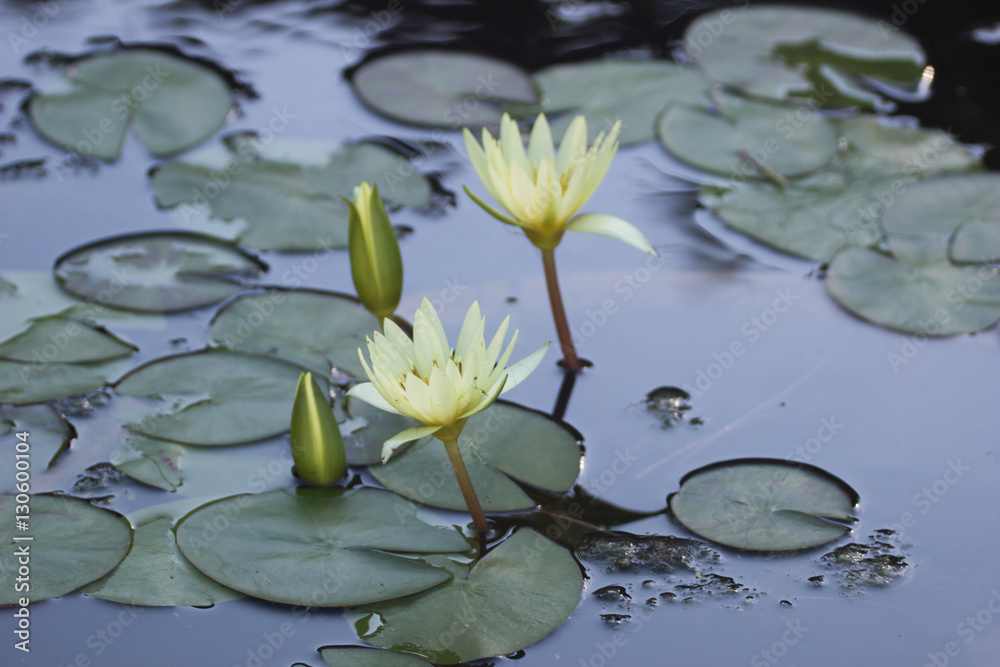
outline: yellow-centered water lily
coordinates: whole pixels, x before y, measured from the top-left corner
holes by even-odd
[[[532,372],[547,351],[548,343],[512,366],[506,367],[518,335],[516,330],[506,348],[502,350],[510,319],[506,317],[488,346],[484,340],[485,319],[481,316],[478,303],[473,303],[466,315],[455,348],[450,347],[441,323],[431,303],[425,298],[414,316],[412,341],[391,319],[384,320],[384,333],[376,332],[366,342],[372,365],[367,363],[359,347],[359,358],[370,381],[354,386],[348,394],[389,412],[405,415],[423,424],[405,430],[383,443],[382,458],[383,464],[401,444],[432,434],[447,444],[456,441],[467,419],[491,405],[499,395],[513,388]]]
[[[363,182],[354,189],[354,201],[343,199],[349,205],[349,253],[353,283],[363,305],[381,321],[395,312],[402,292],[403,270],[398,240],[376,186]]]
[[[340,431],[327,399],[309,372],[300,374],[292,413],[290,433],[292,455],[296,473],[300,479],[315,485],[328,486],[344,475],[346,468],[345,448]]]
[[[566,230],[599,234],[618,239],[645,251],[656,254],[649,242],[633,225],[615,216],[589,213],[572,217],[600,185],[618,148],[619,120],[606,135],[603,131],[588,150],[586,120],[578,115],[569,125],[556,152],[548,122],[544,114],[539,114],[532,129],[526,154],[517,124],[505,113],[501,122],[499,141],[483,128],[481,146],[466,127],[464,131],[465,143],[474,168],[492,196],[509,214],[505,214],[485,202],[465,186],[465,191],[476,203],[493,216],[505,223],[522,227],[533,244],[543,250],[551,250],[557,246]]]

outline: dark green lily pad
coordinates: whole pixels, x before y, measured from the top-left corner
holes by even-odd
[[[997,268],[988,266],[957,266],[946,262],[910,264],[872,249],[854,247],[845,249],[836,255],[830,263],[825,284],[832,297],[844,308],[862,318],[884,327],[905,332],[936,336],[945,336],[980,331],[1000,321],[1000,281]]]
[[[165,163],[151,171],[151,181],[157,203],[164,208],[175,209],[185,225],[195,223],[210,213],[211,217],[226,221],[241,220],[246,226],[236,235],[241,243],[252,248],[283,251],[324,250],[346,247],[348,236],[348,210],[338,196],[353,197],[353,188],[363,181],[378,185],[380,193],[388,204],[424,208],[431,204],[431,189],[428,179],[411,165],[406,157],[377,143],[364,141],[319,147],[312,141],[307,148],[286,141],[264,147],[251,135],[232,135],[223,141],[224,152],[215,151],[200,161],[194,159]],[[289,153],[308,153],[313,163],[307,164],[292,161],[285,155]]]
[[[419,656],[437,664],[452,664],[509,654],[537,642],[560,626],[576,608],[582,592],[582,573],[569,551],[531,530],[521,529],[473,565],[455,562],[441,555],[424,559],[453,573],[454,578],[447,584],[411,597],[375,605],[365,605],[348,615],[360,638],[373,645]]]
[[[459,439],[459,447],[474,487],[485,512],[529,509],[537,504],[513,480],[557,492],[569,491],[579,474],[581,462],[580,435],[569,427],[553,420],[546,415],[509,402],[498,401],[488,409],[469,419]],[[412,444],[384,465],[372,465],[370,471],[379,482],[400,495],[428,505],[462,511],[466,506],[442,443],[432,436]],[[403,418],[359,405],[363,402],[348,399],[348,411],[352,417],[362,416],[370,421],[368,428],[353,433],[355,439],[363,442],[371,463],[378,463],[378,454],[385,439],[415,424]],[[351,444],[345,443],[350,456],[356,460],[362,458]]]
[[[287,432],[300,369],[273,357],[215,350],[206,350],[160,358],[135,369],[120,379],[115,387],[118,394],[160,398],[161,404],[157,410],[127,425],[132,431],[155,438],[191,445],[231,445],[264,439]],[[326,381],[318,380],[323,388]]]
[[[356,377],[364,377],[357,350],[365,347],[365,339],[380,329],[378,320],[366,310],[356,298],[343,294],[313,290],[293,290],[273,289],[242,295],[224,305],[212,320],[208,338],[211,344],[240,352],[272,355],[311,371],[319,377],[330,379],[332,367]]]
[[[130,514],[129,519],[135,526],[132,548],[124,561],[108,575],[83,587],[82,592],[89,596],[129,605],[152,606],[183,606],[210,607],[217,603],[243,597],[240,593],[224,587],[197,570],[183,556],[177,546],[174,529],[175,517],[196,506],[190,499],[165,506],[155,506]]]
[[[679,491],[670,495],[668,501],[671,512],[690,532],[717,543],[741,549],[764,551],[779,551],[809,548],[837,539],[851,530],[849,524],[856,520],[852,513],[859,499],[857,493],[841,480],[814,466],[773,459],[737,459],[716,463],[690,472],[681,479]]]
[[[686,104],[670,104],[656,121],[657,137],[666,150],[679,159],[699,169],[740,180],[768,178],[763,171],[740,155],[744,151],[758,163],[784,177],[800,176],[812,172],[829,163],[837,153],[837,130],[830,120],[819,113],[809,110],[800,118],[796,113],[801,107],[754,101],[714,90],[712,97],[719,111]]]
[[[538,102],[537,92],[529,75],[511,63],[475,53],[429,49],[395,51],[366,61],[349,74],[352,88],[359,99],[372,110],[392,120],[411,125],[458,130],[465,126],[473,127],[499,123],[505,103],[533,105]]]
[[[560,139],[574,116],[582,114],[586,117],[591,141],[601,131],[606,131],[619,119],[622,123],[619,141],[623,146],[654,139],[654,121],[661,110],[669,103],[680,102],[696,105],[702,103],[711,84],[697,69],[669,61],[655,60],[617,60],[607,59],[555,65],[535,73],[534,78],[542,92],[541,110],[548,116],[554,138]]]
[[[103,328],[72,317],[56,315],[35,319],[26,331],[0,343],[0,358],[10,361],[65,363],[75,364],[105,361],[131,356],[139,348],[122,340]]]
[[[116,236],[78,247],[62,255],[55,262],[54,273],[61,286],[70,294],[111,308],[148,313],[167,313],[194,309],[217,303],[243,290],[242,280],[255,277],[267,270],[267,265],[232,244],[210,236],[181,232],[152,232]]]
[[[139,139],[154,156],[165,156],[185,150],[203,141],[222,127],[233,105],[233,98],[229,85],[219,73],[192,60],[158,50],[129,48],[89,56],[73,62],[65,72],[71,90],[37,95],[28,100],[27,114],[34,127],[48,141],[78,154],[109,161],[119,157],[129,125],[133,126]]]
[[[468,551],[469,543],[454,528],[434,527],[416,518],[417,508],[389,492],[368,488],[354,490],[305,488],[294,491],[278,490],[258,495],[240,495],[208,503],[182,518],[177,527],[177,542],[184,556],[197,568],[221,584],[255,597],[288,604],[326,607],[369,603],[409,595],[446,582],[453,576],[447,570],[391,553],[455,553]]]
[[[7,585],[0,587],[0,606],[15,605],[20,597],[28,597],[33,602],[62,596],[105,575],[119,564],[129,551],[132,541],[132,529],[126,518],[116,512],[96,507],[83,500],[67,496],[31,495],[29,499],[29,515],[27,520],[17,516],[15,495],[1,495],[0,500],[0,572],[8,573]],[[18,550],[27,546],[30,551],[30,591],[15,592],[12,574],[18,571]],[[17,530],[16,518],[24,519],[28,526],[26,530]],[[16,538],[29,536],[31,541],[14,542]]]
[[[740,89],[753,96],[782,100],[794,97],[809,96],[827,106],[871,106],[879,101],[861,77],[868,77],[899,88],[917,89],[926,61],[924,53],[917,41],[889,23],[832,9],[775,5],[724,8],[702,15],[687,27],[681,47],[685,54],[696,62],[712,80]]]
[[[0,405],[0,473],[0,490],[9,491],[14,490],[16,467],[15,451],[19,442],[24,442],[25,438],[18,438],[16,433],[28,433],[27,439],[30,455],[31,469],[36,472],[42,469],[51,467],[68,448],[77,435],[76,429],[51,405],[34,405],[22,406]]]
[[[163,490],[176,491],[183,483],[181,471],[181,459],[187,452],[183,445],[130,433],[125,436],[117,449],[112,452],[110,463],[122,472],[136,480]]]
[[[23,404],[38,403],[78,395],[107,386],[127,368],[128,360],[123,360],[94,364],[23,363],[0,360],[0,402]]]

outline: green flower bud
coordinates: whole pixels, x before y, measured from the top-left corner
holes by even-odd
[[[402,261],[397,238],[376,187],[364,182],[354,190],[354,202],[346,200],[349,206],[349,251],[353,281],[357,292],[364,306],[381,321],[394,313],[400,300],[403,276]]]
[[[301,373],[292,412],[290,435],[292,455],[296,473],[300,479],[314,485],[329,486],[345,474],[346,468],[345,448],[338,425],[328,402],[310,373]]]

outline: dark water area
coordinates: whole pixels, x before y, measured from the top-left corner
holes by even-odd
[[[687,472],[720,460],[747,457],[789,458],[818,466],[848,482],[862,497],[853,533],[827,546],[785,555],[760,555],[714,546],[717,558],[697,562],[698,574],[588,561],[584,598],[569,621],[516,659],[524,667],[630,665],[954,665],[976,667],[1000,663],[1000,466],[997,374],[1000,344],[996,327],[974,335],[931,340],[878,328],[846,314],[827,294],[813,263],[783,256],[705,221],[695,202],[696,189],[655,141],[620,149],[607,178],[584,210],[613,213],[635,224],[661,253],[658,261],[606,238],[570,234],[556,253],[569,317],[581,355],[595,364],[579,377],[564,418],[584,436],[585,463],[578,483],[593,496],[640,513],[658,512]],[[2,0],[0,131],[0,273],[21,285],[38,285],[39,300],[53,299],[52,261],[70,248],[119,232],[185,228],[184,220],[154,204],[146,172],[157,163],[132,136],[114,164],[80,163],[36,137],[21,111],[25,83],[42,90],[59,76],[39,53],[81,54],[111,41],[169,44],[218,64],[246,86],[223,132],[271,128],[278,137],[307,143],[386,135],[422,148],[417,167],[434,173],[456,202],[433,214],[401,209],[392,220],[415,230],[400,241],[407,276],[400,314],[411,314],[424,296],[438,304],[446,331],[457,331],[467,307],[477,299],[491,328],[507,314],[520,333],[517,357],[555,337],[536,249],[473,205],[460,186],[480,187],[457,132],[437,132],[399,125],[369,112],[353,95],[343,75],[371,51],[427,44],[500,55],[528,69],[615,53],[669,57],[686,25],[704,9],[745,3],[665,2],[311,2],[66,0],[32,33],[39,4]],[[130,607],[76,594],[32,604],[32,652],[14,650],[12,614],[0,609],[0,662],[5,665],[190,665],[256,667],[322,664],[318,647],[360,643],[341,610],[301,610],[259,601],[226,601],[211,609]],[[918,37],[936,74],[930,99],[899,104],[897,110],[971,144],[1000,145],[1000,7],[997,3],[884,2],[812,3],[857,10]],[[125,513],[160,503],[211,497],[222,482],[214,471],[224,467],[227,493],[293,486],[285,437],[211,453],[214,462],[171,495],[126,479],[106,482],[85,495],[114,495],[108,506]],[[110,394],[101,400],[59,402],[80,435],[59,465],[34,477],[35,491],[72,491],[81,470],[109,459],[119,440],[119,416],[139,409],[139,400]],[[164,355],[203,347],[214,307],[122,323],[115,331],[141,348],[125,369]],[[347,252],[260,254],[271,267],[260,284],[352,291]],[[551,352],[541,367],[508,398],[541,411],[553,407],[563,378]],[[670,420],[647,408],[646,395],[662,386],[684,387],[691,407]],[[635,535],[695,537],[659,513],[621,527]],[[466,522],[463,513],[436,512],[450,523]],[[608,586],[622,587],[620,595],[591,595]],[[219,223],[210,231],[232,237],[231,225]],[[984,159],[993,170],[1000,164],[995,148]]]

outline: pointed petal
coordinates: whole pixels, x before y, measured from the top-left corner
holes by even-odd
[[[579,115],[571,122],[564,135],[560,144],[556,164],[556,169],[559,174],[564,174],[567,168],[585,155],[587,151],[587,130],[585,116]]]
[[[520,165],[515,163],[511,168],[510,181],[510,187],[512,198],[510,210],[518,220],[525,224],[535,227],[536,221],[540,219],[546,204],[546,197],[537,191],[534,180],[529,175]]]
[[[449,424],[454,422],[460,414],[458,410],[459,398],[456,388],[441,368],[434,368],[431,372],[428,383],[430,405],[435,422],[441,424]]]
[[[430,425],[434,423],[433,413],[429,387],[425,381],[410,373],[405,380],[405,393],[407,401],[412,409],[411,413],[407,415],[426,425]]]
[[[480,363],[486,373],[491,372],[500,353],[509,325],[510,318],[507,315],[501,324],[486,350],[485,355]]]
[[[477,300],[470,307],[463,322],[455,348],[455,353],[459,360],[464,360],[470,348],[478,341],[482,340],[485,321],[482,317]]]
[[[555,155],[553,141],[549,124],[544,114],[540,112],[533,126],[529,141],[528,157],[529,161],[537,165],[543,160],[555,161]]]
[[[398,448],[403,444],[432,434],[441,428],[440,426],[422,426],[409,428],[392,437],[384,443],[381,455],[381,460],[383,464],[387,462]]]
[[[569,222],[565,228],[569,230],[602,235],[620,240],[639,249],[658,256],[657,252],[638,229],[623,219],[608,215],[600,214],[582,214]]]
[[[368,382],[356,385],[349,390],[346,395],[356,398],[384,411],[396,414],[401,414],[398,410],[387,401],[371,382]]]
[[[514,122],[506,112],[502,117],[500,131],[500,143],[506,163],[520,165],[523,169],[528,170],[531,168],[526,156],[520,131],[515,120]]]
[[[462,186],[469,197],[489,214],[504,223],[517,226],[518,224],[514,219],[504,214],[485,202],[471,191],[467,186]]]
[[[473,166],[480,178],[485,182],[488,177],[487,158],[484,148],[477,142],[468,128],[463,128],[463,135],[467,151]]]
[[[546,354],[551,343],[546,343],[523,359],[508,368],[506,382],[501,392],[501,394],[511,389],[524,380],[529,374],[535,370]]]
[[[470,409],[466,413],[461,416],[461,420],[467,418],[484,410],[494,403],[497,398],[502,392],[506,381],[506,377],[504,377],[491,388],[488,392],[484,393],[482,398],[477,402],[471,405]]]

